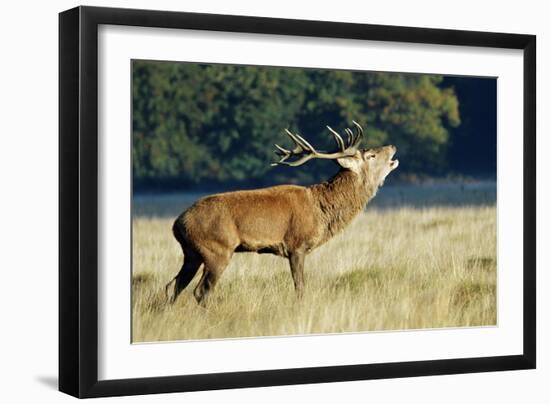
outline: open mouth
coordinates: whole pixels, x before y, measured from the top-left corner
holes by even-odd
[[[396,160],[392,160],[396,153],[396,150],[394,146],[394,149],[390,156],[389,160],[390,168],[393,169],[397,168],[399,164],[399,160],[395,159]]]

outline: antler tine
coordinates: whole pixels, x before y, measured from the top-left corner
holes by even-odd
[[[300,141],[302,144],[306,146],[306,150],[313,152],[311,153],[316,153],[316,151],[314,147],[306,140],[301,136],[297,134],[294,134]]]
[[[303,149],[308,151],[315,152],[315,150],[311,144],[307,142],[304,138],[297,134],[293,134],[290,130],[286,129],[285,130],[287,134],[295,143],[295,144]]]
[[[284,164],[284,163],[291,155],[291,151],[286,149],[276,144],[273,145],[278,149],[275,153],[281,157],[280,161],[278,162],[271,163],[271,166],[275,166],[279,164]]]
[[[277,144],[274,144],[274,146],[279,150],[275,152],[281,156],[286,156],[291,154],[291,151],[286,149],[282,147]]]
[[[327,124],[327,129],[332,133],[339,147],[341,152],[343,152],[345,151],[345,147],[344,142],[340,135],[329,126]]]
[[[354,139],[354,135],[352,130],[350,128],[346,128],[345,131],[347,135],[347,142],[348,146],[352,144],[353,144]]]
[[[282,147],[276,144],[274,145],[278,150],[275,152],[281,157],[280,161],[270,164],[273,166],[281,165],[296,166],[300,165],[313,158],[317,155],[317,152],[313,146],[306,140],[301,136],[297,134],[293,134],[289,129],[285,129],[286,134],[289,136],[296,146],[293,150],[289,150]],[[308,152],[309,154],[303,156],[299,159],[293,162],[287,162],[288,159],[293,156],[298,156],[304,154],[304,152]]]
[[[354,146],[358,146],[360,143],[363,137],[364,132],[363,129],[360,124],[353,120],[353,124],[356,126],[358,131],[357,136],[354,141]]]
[[[303,164],[313,158],[316,157],[314,154],[303,155],[300,159],[290,162],[284,161],[287,159],[285,158],[280,160],[279,162],[270,164],[273,166],[280,165],[285,165],[293,167],[299,166]]]

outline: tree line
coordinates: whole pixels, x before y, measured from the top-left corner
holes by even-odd
[[[186,186],[204,187],[237,184],[244,186],[290,182],[306,183],[326,178],[336,167],[328,162],[311,162],[298,169],[269,166],[275,159],[273,143],[291,146],[284,132],[285,127],[304,136],[320,149],[327,150],[336,146],[325,125],[341,131],[355,120],[367,127],[365,145],[371,147],[391,143],[398,147],[401,173],[443,175],[453,170],[459,172],[472,166],[453,155],[465,151],[476,138],[486,137],[479,161],[490,153],[496,138],[496,104],[494,115],[494,135],[485,133],[492,130],[491,106],[496,103],[496,93],[488,83],[495,80],[450,78],[437,75],[348,71],[294,68],[142,61],[132,61],[132,166],[134,187],[165,189]],[[476,170],[492,171],[492,156]],[[461,120],[467,125],[461,133]]]

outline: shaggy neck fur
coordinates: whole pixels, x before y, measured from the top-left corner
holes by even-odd
[[[309,188],[318,202],[322,217],[325,223],[327,231],[323,237],[322,244],[339,232],[345,227],[364,209],[366,205],[375,195],[378,188],[377,184],[358,174],[346,169],[343,169],[329,181],[314,185]]]

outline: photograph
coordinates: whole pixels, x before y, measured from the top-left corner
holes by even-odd
[[[444,328],[497,326],[497,78],[434,74],[206,63],[133,59],[131,63],[131,171],[132,191],[131,340],[136,343],[255,337],[269,337],[439,329]]]

